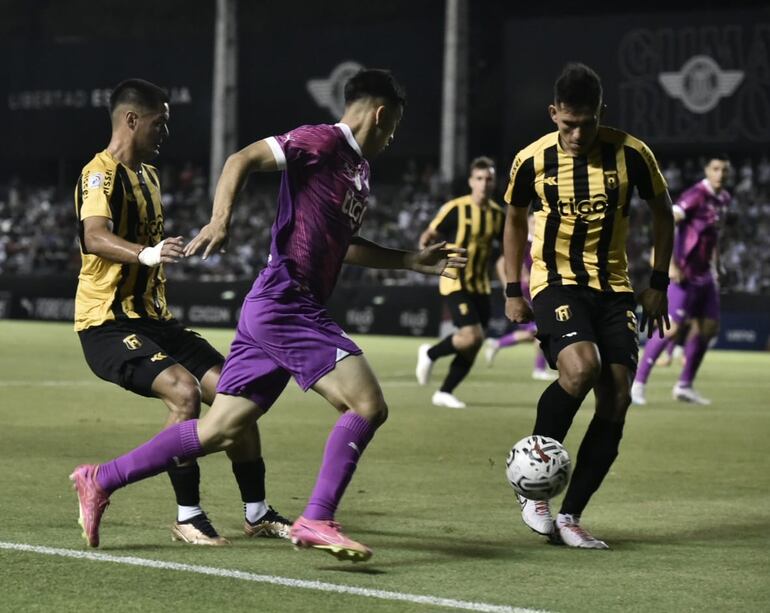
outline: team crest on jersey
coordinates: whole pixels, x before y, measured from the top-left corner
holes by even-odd
[[[138,349],[142,346],[142,341],[138,338],[136,334],[131,334],[123,339],[123,342],[127,349],[132,351]]]
[[[561,305],[555,309],[555,314],[557,321],[564,322],[569,320],[572,316],[571,309],[569,305]]]
[[[608,190],[612,190],[617,189],[618,185],[618,175],[617,171],[604,171],[604,182],[605,186]]]

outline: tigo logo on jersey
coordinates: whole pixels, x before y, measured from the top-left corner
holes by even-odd
[[[142,346],[142,342],[135,334],[131,334],[123,339],[123,342],[127,349],[132,351],[137,349]]]
[[[555,314],[557,321],[564,322],[569,320],[572,316],[571,310],[569,305],[561,305],[555,309]]]

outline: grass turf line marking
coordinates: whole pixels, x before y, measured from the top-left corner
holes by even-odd
[[[212,567],[161,561],[130,556],[117,556],[108,554],[14,543],[0,541],[0,549],[104,562],[110,562],[133,566],[186,572],[296,588],[327,592],[333,592],[386,600],[407,602],[448,608],[489,613],[547,613],[546,611],[477,602],[466,601],[430,596],[364,588],[316,581],[310,581],[270,575],[264,575]]]

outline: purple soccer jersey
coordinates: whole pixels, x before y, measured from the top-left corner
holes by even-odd
[[[308,125],[297,128],[283,135],[267,139],[278,165],[283,171],[278,199],[278,210],[272,229],[272,238],[268,268],[285,267],[293,279],[306,288],[322,303],[327,300],[335,284],[351,239],[360,227],[366,209],[369,192],[369,164],[362,156],[360,148],[347,125],[341,123],[333,125]]]
[[[716,194],[705,179],[686,190],[680,197],[677,204],[683,211],[686,217],[677,226],[674,247],[674,261],[681,270],[686,280],[697,285],[713,281],[712,266],[712,259],[717,246],[719,222],[730,202],[731,198],[725,189]]]
[[[304,391],[334,368],[338,361],[348,355],[359,355],[361,350],[329,316],[323,304],[332,291],[351,240],[361,225],[369,192],[369,167],[347,124],[302,126],[284,135],[267,139],[276,161],[283,172],[268,264],[258,277],[244,301],[235,336],[218,383],[217,392],[248,397],[265,411],[273,404],[292,375]]]

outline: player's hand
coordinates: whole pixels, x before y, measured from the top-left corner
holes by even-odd
[[[182,236],[177,236],[164,239],[160,253],[160,263],[174,263],[185,257],[183,246],[184,242]]]
[[[505,315],[511,322],[518,323],[526,323],[532,321],[534,317],[531,307],[523,297],[506,298],[505,307]]]
[[[638,301],[642,308],[642,313],[640,325],[640,329],[643,333],[647,326],[647,338],[651,338],[655,327],[657,327],[660,338],[664,338],[664,332],[670,328],[670,323],[668,313],[667,292],[650,288],[646,288],[640,295]]]
[[[407,268],[425,274],[430,274],[443,276],[452,279],[457,279],[457,274],[454,269],[460,269],[465,268],[467,261],[467,249],[455,247],[447,248],[446,240],[429,246],[417,252],[410,254],[410,260]]]
[[[196,254],[204,247],[202,258],[203,260],[207,259],[209,255],[218,249],[224,253],[228,237],[227,226],[215,222],[211,222],[202,228],[199,232],[187,245],[184,249],[184,255],[188,257]]]

